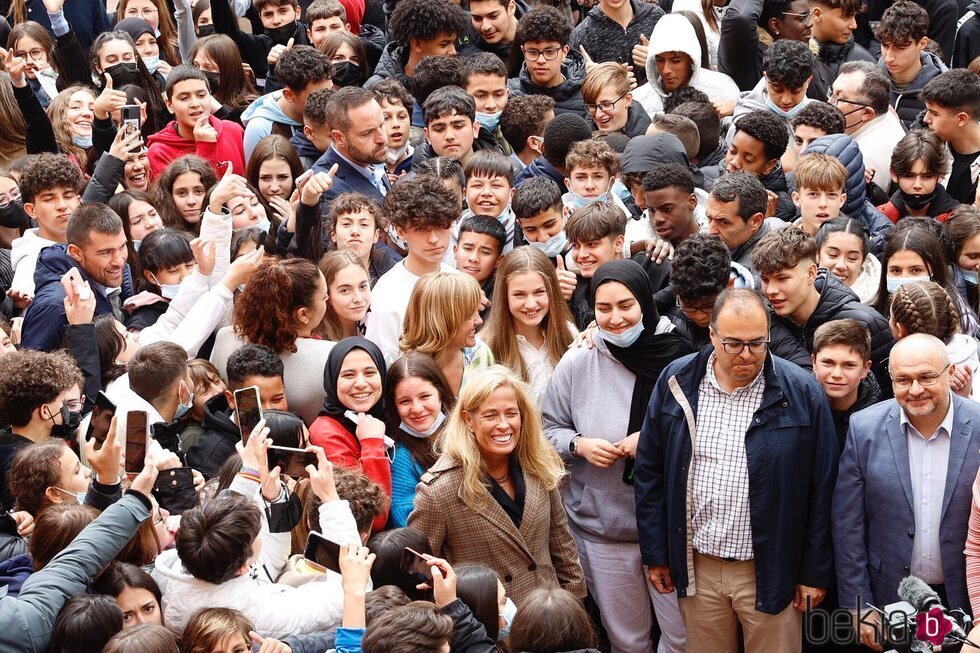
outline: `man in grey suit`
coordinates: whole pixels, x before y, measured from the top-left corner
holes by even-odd
[[[851,418],[832,504],[832,529],[840,605],[852,611],[869,603],[880,607],[898,600],[897,587],[903,576],[915,575],[937,590],[948,608],[970,609],[966,580],[964,549],[972,500],[972,487],[980,461],[980,437],[973,434],[980,421],[980,404],[951,394],[949,377],[954,370],[943,343],[933,336],[918,334],[901,339],[891,351],[890,368],[895,398],[860,411]],[[878,651],[882,650],[873,614],[862,619],[860,631],[862,643]]]

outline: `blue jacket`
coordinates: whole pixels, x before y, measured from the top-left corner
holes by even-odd
[[[563,194],[566,190],[564,182],[564,175],[548,161],[542,156],[538,156],[518,174],[515,180],[515,187],[519,187],[524,182],[535,177],[546,177],[554,181]]]
[[[383,201],[384,197],[376,187],[359,171],[338,154],[332,145],[313,166],[312,171],[317,172],[328,172],[334,164],[338,164],[338,172],[334,175],[332,187],[322,195],[321,208],[341,194],[349,192],[357,192],[367,196],[379,204]],[[388,186],[386,176],[384,184]]]
[[[96,297],[96,316],[112,312],[112,307],[102,287],[93,280],[77,261],[67,254],[67,245],[59,244],[42,249],[38,259],[35,274],[36,294],[26,312],[23,327],[22,347],[46,351],[52,351],[61,347],[65,328],[67,324],[64,307],[65,292],[60,282],[62,276],[72,267],[77,268],[83,280],[88,281]],[[128,265],[124,270],[124,276],[121,295],[123,301],[133,295],[133,285]]]
[[[851,416],[832,506],[833,540],[840,606],[853,609],[856,600],[881,607],[898,600],[897,590],[900,580],[909,575],[916,527],[907,437],[900,427],[900,407],[894,399],[874,405]],[[944,494],[941,506],[932,507],[941,511],[939,534],[944,583],[949,609],[960,608],[971,611],[967,588],[964,549],[973,500],[972,488],[980,463],[977,427],[980,423],[980,406],[975,402],[952,395],[953,421]]]
[[[775,615],[793,601],[797,584],[823,588],[830,587],[833,577],[833,554],[830,544],[830,508],[839,454],[832,416],[823,390],[812,375],[794,364],[769,354],[764,365],[765,388],[762,401],[745,436],[752,531],[756,576],[756,610]],[[713,349],[709,347],[673,362],[663,371],[653,393],[639,439],[634,472],[637,521],[643,564],[654,566],[668,566],[679,597],[693,594],[693,546],[688,531],[690,525],[688,485],[693,470],[691,428],[696,428],[698,389]]]
[[[867,199],[867,184],[864,177],[865,168],[861,151],[856,141],[844,134],[834,134],[816,138],[802,154],[823,153],[839,160],[847,170],[848,176],[845,182],[846,202],[841,210],[841,214],[855,218],[860,218],[869,231],[869,252],[878,256],[884,251],[885,238],[894,224]]]

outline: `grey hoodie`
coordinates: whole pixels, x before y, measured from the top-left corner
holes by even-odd
[[[924,102],[919,99],[919,93],[928,81],[948,70],[945,64],[936,56],[928,52],[923,52],[919,55],[922,67],[914,80],[906,88],[899,90],[892,81],[890,104],[898,114],[906,130],[910,129],[912,124],[925,108]],[[887,67],[883,56],[878,65],[887,76],[888,74]]]

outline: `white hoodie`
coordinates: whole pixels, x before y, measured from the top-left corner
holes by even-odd
[[[24,235],[13,240],[11,246],[11,265],[13,269],[14,275],[10,290],[33,297],[35,292],[34,275],[39,254],[42,249],[59,243],[40,237],[38,228],[32,228],[25,231]]]
[[[669,94],[664,91],[660,75],[656,65],[655,57],[662,53],[676,51],[685,53],[692,60],[693,72],[688,85],[703,91],[712,101],[734,101],[738,99],[740,90],[733,80],[723,73],[702,69],[700,44],[694,28],[685,16],[678,14],[667,14],[658,21],[650,37],[646,68],[649,82],[633,91],[633,98],[640,103],[651,117],[664,111],[664,98]]]
[[[978,341],[974,337],[958,332],[953,335],[946,347],[951,363],[958,367],[967,366],[973,374],[971,398],[977,400],[980,396],[980,356],[978,356]]]

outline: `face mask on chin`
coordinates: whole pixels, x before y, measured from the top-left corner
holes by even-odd
[[[295,37],[297,30],[297,21],[292,22],[276,28],[267,28],[265,32],[273,41],[274,43],[283,45],[287,44],[290,39]]]

